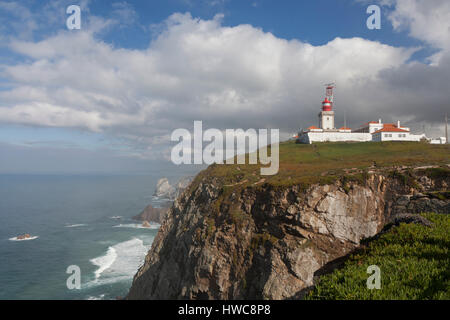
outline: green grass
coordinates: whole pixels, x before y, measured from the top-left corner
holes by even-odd
[[[430,228],[421,225],[411,224],[402,224],[398,227],[395,227],[375,240],[370,241],[365,248],[350,256],[343,268],[338,269],[331,273],[320,277],[316,286],[305,298],[314,300],[327,299],[450,299],[450,215],[424,214],[422,215],[434,223],[434,227]],[[377,265],[381,270],[381,289],[368,289],[366,285],[367,278],[371,275],[365,273],[369,265]]]
[[[393,166],[416,166],[437,165],[444,166],[450,162],[450,145],[434,145],[416,142],[376,142],[354,143],[319,143],[311,145],[297,144],[293,141],[280,142],[279,151],[280,166],[278,174],[270,176],[260,176],[260,164],[251,165],[247,164],[213,164],[198,174],[188,189],[193,190],[204,180],[211,182],[213,179],[221,188],[219,198],[214,205],[215,214],[225,209],[235,210],[229,196],[233,193],[239,194],[244,188],[260,188],[269,184],[274,190],[293,185],[300,186],[300,190],[306,190],[313,184],[334,184],[338,179],[342,181],[343,188],[348,192],[352,183],[363,184],[368,176],[369,168],[375,164],[376,168],[394,176],[408,186],[414,186],[415,180],[411,178],[409,173],[396,173]],[[450,174],[450,170],[446,167],[439,168],[423,169],[427,173],[445,178]],[[233,220],[240,221],[246,218],[237,213],[232,216]]]
[[[274,186],[283,186],[296,184],[308,186],[313,183],[330,184],[348,174],[343,169],[354,169],[354,174],[362,174],[363,170],[371,166],[375,163],[377,168],[400,166],[425,165],[443,165],[449,163],[450,155],[450,145],[434,145],[416,142],[376,142],[354,143],[318,143],[311,145],[296,144],[292,141],[280,143],[280,166],[278,174],[271,176],[260,176],[260,165],[239,164],[225,165],[211,165],[199,175],[198,182],[203,177],[214,177],[226,185],[231,185],[233,190],[243,187],[252,186],[258,187],[264,183],[269,183]],[[449,170],[446,168],[431,173],[440,174],[448,174]]]

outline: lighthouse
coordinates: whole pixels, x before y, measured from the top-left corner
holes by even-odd
[[[321,111],[318,116],[319,116],[319,128],[320,128],[324,130],[334,130],[335,128],[334,120],[333,101],[333,92],[334,84],[331,84],[326,86],[326,96],[323,102],[322,103],[322,107]]]
[[[377,121],[371,121],[354,130],[351,129],[346,126],[346,122],[344,119],[344,126],[336,130],[334,118],[335,113],[334,108],[333,89],[336,88],[334,83],[325,84],[326,90],[326,94],[321,106],[321,110],[318,115],[319,119],[319,127],[313,126],[301,130],[296,137],[296,142],[309,144],[317,142],[357,142],[380,141],[419,141],[426,139],[431,143],[443,143],[444,138],[434,140],[426,138],[425,134],[412,134],[409,128],[401,126],[399,120],[396,124],[392,123],[382,123],[381,120]]]

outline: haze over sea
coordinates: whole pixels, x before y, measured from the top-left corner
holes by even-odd
[[[140,223],[130,218],[136,215],[148,204],[158,205],[152,197],[158,178],[168,177],[171,183],[176,181],[182,176],[188,174],[170,170],[144,175],[0,175],[0,299],[114,299],[126,295],[134,275],[141,264],[157,232],[158,224],[149,229],[141,227]],[[81,269],[81,290],[69,290],[66,285],[67,277],[66,270],[69,265],[78,265]],[[34,240],[17,241],[15,237],[27,233],[34,237]]]

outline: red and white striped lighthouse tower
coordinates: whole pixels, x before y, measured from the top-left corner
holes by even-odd
[[[319,114],[319,126],[321,129],[328,130],[334,130],[335,128],[334,122],[333,99],[333,88],[334,90],[336,84],[332,83],[326,85],[326,96],[323,102],[322,103],[322,109],[320,113]]]
[[[322,111],[332,111],[332,105],[331,101],[327,100],[329,99],[327,98],[326,97],[322,103]]]

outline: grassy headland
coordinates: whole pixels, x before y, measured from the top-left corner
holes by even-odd
[[[271,176],[260,176],[260,165],[239,164],[227,165],[212,165],[200,173],[199,177],[212,176],[221,180],[224,185],[245,187],[265,183],[269,183],[273,185],[284,185],[320,183],[332,183],[338,178],[346,175],[357,174],[369,168],[390,168],[398,166],[433,165],[444,165],[450,163],[450,145],[434,145],[416,142],[375,142],[353,143],[318,143],[310,145],[297,144],[293,141],[280,142],[279,155],[280,162],[278,174]]]

